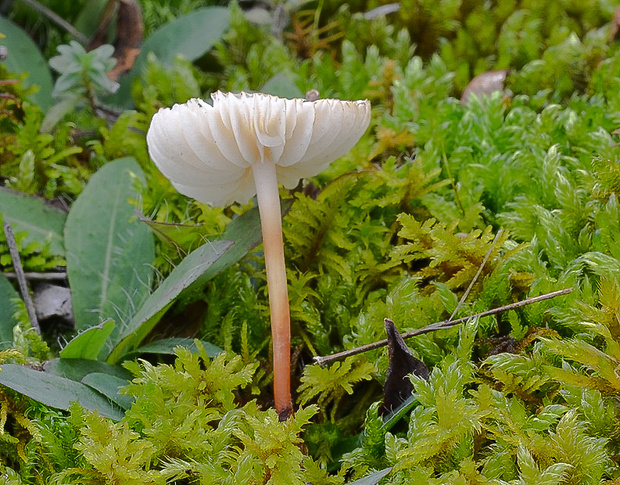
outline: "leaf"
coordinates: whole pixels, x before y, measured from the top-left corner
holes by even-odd
[[[136,349],[135,354],[141,354],[150,353],[155,354],[176,355],[175,348],[178,347],[183,347],[188,349],[193,353],[200,354],[199,350],[196,345],[195,339],[185,338],[175,338],[177,337],[158,340],[147,344]],[[207,356],[212,358],[223,352],[224,350],[206,341],[200,340],[200,343],[204,349]],[[134,351],[130,354],[133,355]]]
[[[87,386],[78,382],[17,364],[5,364],[0,367],[0,384],[51,407],[68,411],[71,402],[79,402],[81,406],[88,410],[97,411],[101,415],[116,420],[122,419],[123,413],[120,408],[110,402],[103,396]]]
[[[408,377],[409,373],[428,380],[429,371],[425,364],[414,356],[410,348],[407,346],[392,320],[385,318],[384,323],[387,334],[389,357],[389,363],[387,375],[384,387],[384,401],[381,409],[384,415],[396,409],[412,395],[413,389],[413,385]]]
[[[64,359],[78,359],[97,360],[108,339],[115,327],[115,322],[112,320],[108,320],[98,325],[94,326],[77,335],[60,351],[60,357]]]
[[[61,358],[55,358],[43,363],[43,367],[46,372],[54,375],[72,380],[80,383],[86,375],[93,373],[104,373],[124,380],[128,380],[132,378],[132,374],[127,370],[121,366],[111,365],[100,361],[83,359]]]
[[[154,233],[163,241],[174,246],[179,251],[183,251],[182,247],[185,246],[194,241],[204,232],[204,224],[197,224],[193,225],[174,223],[169,223],[149,220],[141,216],[140,219],[151,227]]]
[[[504,90],[504,84],[510,70],[504,69],[502,70],[495,70],[482,73],[473,78],[464,90],[461,97],[461,104],[467,104],[472,95],[479,97],[485,96],[489,96],[496,92]]]
[[[262,235],[258,207],[254,207],[229,223],[221,237],[220,240],[232,241],[234,244],[227,253],[225,258],[218,261],[216,266],[208,273],[202,275],[197,281],[193,283],[189,289],[184,295],[191,295],[192,290],[201,289],[207,281],[220,272],[237,262],[250,251],[262,243]],[[293,199],[286,199],[281,201],[281,209],[283,216],[288,212],[293,203]]]
[[[141,75],[142,69],[146,66],[148,54],[152,52],[164,66],[171,67],[174,59],[179,54],[191,61],[196,60],[210,50],[214,43],[218,41],[229,27],[230,15],[228,9],[221,7],[205,7],[200,8],[189,14],[177,18],[164,25],[145,40],[140,53],[130,73],[120,80],[120,87],[116,95],[108,99],[109,103],[123,107],[130,107],[132,103],[130,90],[133,80]]]
[[[131,70],[137,57],[140,53],[144,30],[140,6],[136,0],[121,0],[114,3],[109,2],[104,13],[108,14],[108,6],[112,11],[116,10],[115,18],[116,22],[116,34],[114,42],[114,57],[117,61],[116,65],[109,71],[107,72],[107,76],[116,83],[121,75]],[[112,20],[112,15],[102,15],[99,25],[89,44],[89,51],[106,43],[109,25]]]
[[[416,397],[412,394],[399,406],[383,416],[383,427],[387,432],[405,416],[408,415],[411,410],[418,402]]]
[[[49,242],[49,249],[52,254],[58,256],[64,256],[65,252],[63,237],[63,230],[67,217],[66,213],[46,203],[43,199],[0,187],[0,213],[4,221],[10,223],[15,232],[23,231],[29,233],[22,242],[23,246],[35,240],[41,243]]]
[[[287,98],[303,98],[304,94],[300,90],[290,79],[289,77],[281,73],[274,76],[265,83],[261,89],[260,92]]]
[[[90,39],[94,36],[100,23],[102,17],[105,13],[106,7],[110,2],[107,0],[91,0],[87,2],[84,2],[82,7],[73,24],[76,29]]]
[[[119,389],[127,385],[129,381],[104,373],[98,373],[94,372],[87,375],[82,379],[82,383],[92,388],[105,396],[120,407],[125,410],[129,409],[133,401],[132,397],[125,395],[119,393]]]
[[[139,193],[134,186],[135,178],[145,179],[141,169],[133,158],[127,157],[109,163],[92,176],[88,184],[71,209],[65,227],[65,244],[67,252],[67,272],[72,293],[76,326],[78,330],[85,329],[97,324],[103,319],[112,318],[120,325],[129,321],[150,290],[152,271],[151,264],[154,258],[154,243],[152,234],[148,227],[140,222],[135,215],[135,207],[129,200],[139,198]]]
[[[205,279],[205,274],[211,277],[215,276],[220,270],[235,262],[228,258],[224,258],[229,264],[214,264],[226,254],[233,243],[229,241],[214,241],[201,246],[187,256],[151,295],[123,331],[117,341],[112,342],[113,345],[119,343],[107,359],[111,362],[116,362],[126,350],[138,345],[152,329],[163,314],[175,301],[179,295],[191,285],[201,278]]]
[[[16,306],[13,302],[14,298],[18,300],[19,296],[9,281],[4,275],[0,275],[0,350],[4,350],[11,347],[13,343],[13,328],[18,322],[14,316],[16,310]]]
[[[349,483],[349,485],[376,485],[385,477],[391,472],[392,468],[385,468],[385,469],[375,472],[365,477]]]
[[[116,362],[126,352],[137,346],[156,324],[159,319],[179,296],[182,304],[187,302],[194,290],[202,288],[207,281],[219,273],[237,262],[249,251],[257,246],[262,240],[259,214],[257,208],[253,208],[229,223],[220,240],[206,243],[188,255],[172,272],[154,293],[149,298],[134,317],[118,340],[119,344],[114,349],[108,358],[108,362]],[[283,214],[287,212],[293,200],[285,200],[281,202]]]
[[[0,16],[0,32],[6,36],[2,40],[2,44],[6,46],[8,51],[7,58],[5,62],[8,72],[19,74],[27,73],[28,76],[23,83],[26,86],[39,86],[39,90],[31,95],[30,99],[44,111],[52,105],[52,90],[53,86],[52,79],[47,63],[37,46],[25,32],[11,21],[4,17]]]
[[[57,124],[69,113],[75,110],[81,101],[81,97],[76,93],[72,96],[68,95],[52,106],[47,112],[41,124],[40,132],[44,133],[50,133]]]

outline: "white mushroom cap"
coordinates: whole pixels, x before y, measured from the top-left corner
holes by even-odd
[[[172,183],[178,191],[197,200],[216,206],[224,206],[236,201],[245,204],[256,192],[252,171],[252,165],[263,163],[275,163],[278,182],[288,188],[294,188],[300,179],[318,174],[331,162],[347,153],[357,142],[370,124],[370,101],[343,101],[332,99],[309,101],[301,99],[287,99],[259,93],[253,94],[243,92],[239,94],[217,92],[212,94],[213,106],[200,99],[192,99],[185,103],[161,109],[153,117],[147,136],[149,154],[159,169]]]

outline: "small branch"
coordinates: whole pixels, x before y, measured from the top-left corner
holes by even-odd
[[[460,198],[456,184],[455,180],[452,176],[450,168],[445,151],[443,151],[443,157],[442,159],[444,163],[446,170],[448,178],[451,182],[452,187],[455,195],[455,200],[462,213],[463,217],[465,217],[466,213],[463,205]]]
[[[35,272],[24,272],[23,275],[26,280],[45,281],[67,281],[67,272],[49,272],[45,273]],[[14,279],[18,278],[17,273],[13,272],[8,272],[4,273],[4,276],[10,279]]]
[[[3,224],[3,228],[12,261],[18,282],[20,291],[26,307],[27,313],[32,327],[39,335],[41,333],[32,299],[30,295],[27,282],[24,273],[14,235],[11,227],[9,223],[5,222]]]
[[[409,332],[401,334],[402,338],[405,339],[418,335],[442,329],[449,328],[473,318],[480,318],[500,313],[518,308],[545,300],[571,293],[573,289],[571,288],[564,289],[534,297],[521,301],[465,317],[453,321],[448,320],[431,324],[425,327]],[[324,365],[350,356],[355,355],[382,347],[387,345],[388,341],[386,339],[352,349],[327,356],[315,356],[313,360],[320,365]]]
[[[68,22],[51,10],[35,0],[20,0],[25,3],[40,13],[65,30],[79,41],[82,45],[86,46],[90,40],[87,37],[76,29]]]
[[[452,313],[448,321],[452,320],[464,302],[465,302],[475,283],[478,279],[480,275],[495,247],[503,231],[501,228],[497,233],[492,243],[481,264],[469,285],[465,292]]]

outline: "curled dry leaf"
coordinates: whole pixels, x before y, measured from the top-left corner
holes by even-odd
[[[620,27],[620,6],[614,10],[612,18],[609,39],[609,41],[612,42],[618,39],[619,35]]]
[[[107,29],[116,13],[116,34],[114,44],[115,51],[113,57],[118,60],[116,66],[107,74],[112,81],[118,81],[121,75],[131,70],[140,52],[144,30],[140,5],[136,0],[110,0],[104,10],[97,30],[88,46],[88,50],[94,49],[106,42]],[[118,3],[118,10],[115,8]]]
[[[387,334],[389,358],[389,362],[388,371],[384,388],[384,400],[380,412],[386,414],[395,409],[410,396],[414,389],[413,385],[408,377],[409,373],[425,379],[429,378],[429,371],[425,364],[414,356],[410,348],[407,346],[392,320],[385,318],[384,323]]]
[[[489,95],[495,92],[504,90],[504,83],[509,71],[508,69],[501,70],[487,71],[473,78],[463,92],[461,98],[461,102],[464,106],[468,101],[472,94],[479,96],[485,95]]]

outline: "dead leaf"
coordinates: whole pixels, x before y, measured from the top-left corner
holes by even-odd
[[[114,43],[115,50],[113,57],[117,60],[117,64],[108,74],[108,78],[117,82],[121,75],[131,70],[140,52],[144,30],[140,5],[136,0],[110,0],[104,10],[98,27],[89,45],[88,50],[95,49],[106,42],[107,29],[112,20],[116,15],[116,33]]]
[[[408,377],[409,373],[428,380],[429,370],[425,364],[414,356],[410,348],[407,346],[392,320],[385,318],[384,323],[387,334],[389,358],[389,363],[386,381],[384,387],[384,400],[380,412],[384,415],[395,409],[411,395],[414,389],[413,385]]]
[[[466,105],[472,94],[479,96],[486,95],[490,95],[495,92],[504,90],[504,82],[510,70],[504,69],[484,72],[473,78],[463,92],[461,98],[461,104]]]
[[[617,40],[618,34],[620,30],[620,7],[616,7],[613,13],[609,38],[610,42]]]

